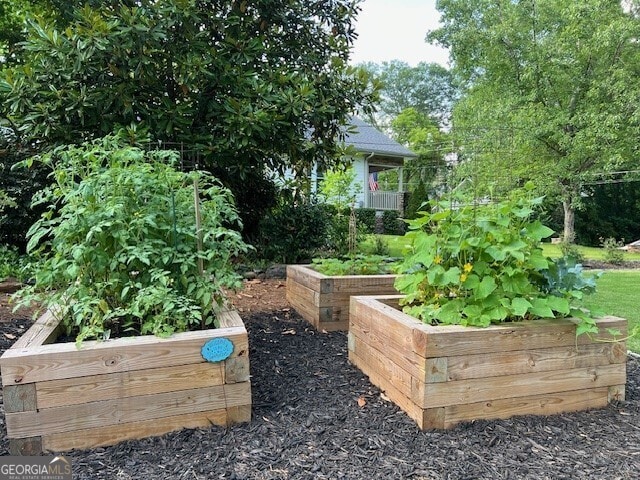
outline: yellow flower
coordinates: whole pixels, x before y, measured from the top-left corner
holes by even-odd
[[[442,258],[439,254],[435,256],[434,261],[435,264],[441,264],[443,259]]]
[[[460,276],[460,282],[463,283],[465,282],[468,276],[467,273],[462,273]]]
[[[469,273],[473,270],[473,265],[469,263],[466,263],[463,267],[464,272],[468,274]]]

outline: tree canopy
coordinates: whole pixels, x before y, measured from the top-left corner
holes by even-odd
[[[380,81],[380,111],[386,119],[394,118],[407,108],[412,108],[421,113],[430,117],[441,126],[448,123],[452,107],[457,95],[457,87],[451,72],[441,65],[434,63],[421,62],[414,68],[407,63],[399,60],[393,60],[379,64],[371,62],[364,63],[359,66]]]
[[[263,178],[266,167],[280,172],[287,168],[303,172],[316,160],[328,166],[336,163],[341,151],[341,127],[357,107],[369,112],[374,94],[366,73],[347,67],[349,49],[355,38],[353,23],[358,10],[358,0],[262,0],[251,2],[235,0],[171,0],[164,2],[114,0],[89,4],[74,10],[65,9],[56,21],[29,21],[26,43],[20,53],[21,63],[5,70],[0,85],[3,115],[19,128],[20,135],[44,147],[74,143],[103,136],[119,128],[128,128],[132,139],[149,138],[154,141],[182,143],[198,152],[206,167],[231,187],[239,202],[245,223],[256,219],[269,200]]]
[[[575,209],[579,206],[584,184],[594,179],[594,174],[625,168],[638,158],[640,130],[640,84],[637,80],[640,73],[640,19],[617,0],[585,0],[578,2],[559,0],[495,0],[440,0],[438,4],[443,26],[429,34],[429,39],[449,48],[455,72],[466,83],[467,93],[454,111],[453,127],[463,148],[460,155],[475,172],[485,172],[477,189],[487,191],[488,187],[507,189],[522,186],[530,178],[546,193],[559,195],[564,207],[564,238],[569,241],[573,239]]]

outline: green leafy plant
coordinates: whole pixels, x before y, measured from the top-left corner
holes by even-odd
[[[285,263],[296,263],[302,260],[308,261],[319,250],[326,247],[328,231],[330,227],[333,207],[308,200],[295,201],[291,198],[285,198],[281,195],[279,204],[265,215],[260,224],[260,233],[255,242],[257,256],[262,259]]]
[[[26,281],[29,277],[31,273],[30,268],[30,263],[29,258],[25,255],[21,255],[17,248],[13,246],[4,245],[0,245],[0,281],[1,281],[9,277],[15,278],[21,281]]]
[[[582,271],[574,263],[571,267],[562,260],[558,265],[543,255],[540,242],[554,232],[531,217],[542,198],[516,198],[496,204],[478,205],[464,205],[462,197],[451,201],[431,202],[431,212],[421,212],[415,220],[409,221],[410,232],[406,235],[412,240],[413,248],[400,267],[396,288],[405,295],[402,303],[405,312],[431,324],[456,324],[486,327],[493,323],[531,318],[550,318],[572,316],[579,318],[578,333],[592,332],[596,322],[579,308],[578,301],[592,289],[592,281],[582,280]]]
[[[390,251],[389,246],[385,238],[380,235],[374,235],[373,242],[373,250],[371,253],[374,255],[378,255],[386,257],[390,256]]]
[[[585,260],[583,253],[579,249],[577,245],[573,243],[565,241],[560,242],[560,248],[563,257],[567,258],[579,263]]]
[[[367,275],[386,274],[391,273],[396,266],[394,262],[386,257],[378,255],[360,255],[344,258],[335,258],[313,259],[312,268],[327,276],[360,275]]]
[[[619,241],[612,237],[610,237],[605,239],[601,239],[601,244],[604,250],[604,261],[617,265],[624,263],[624,252],[620,248],[624,246],[624,242],[621,240]]]
[[[20,303],[39,302],[46,307],[61,306],[62,323],[78,342],[90,338],[105,339],[111,336],[143,334],[169,335],[176,332],[213,326],[216,312],[226,303],[223,288],[239,286],[239,279],[232,269],[231,259],[248,249],[237,232],[229,227],[240,224],[230,192],[221,186],[216,179],[203,172],[183,173],[172,167],[177,155],[168,151],[144,152],[136,148],[123,146],[112,136],[78,147],[63,147],[38,159],[52,166],[54,183],[37,201],[47,203],[50,209],[30,228],[28,247],[39,259],[34,285],[19,292]],[[200,193],[201,229],[196,229],[196,184]]]
[[[355,212],[357,220],[357,224],[358,232],[365,234],[370,234],[374,233],[376,224],[376,210],[371,208],[356,208]]]
[[[400,235],[404,234],[406,230],[406,226],[404,222],[399,218],[399,213],[394,210],[385,210],[382,214],[383,233],[387,235]]]

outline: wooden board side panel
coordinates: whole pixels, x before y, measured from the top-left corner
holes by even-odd
[[[321,292],[321,283],[323,279],[327,278],[326,276],[305,265],[288,265],[286,271],[287,280],[292,280],[296,283],[318,292]]]
[[[56,311],[48,310],[43,313],[23,335],[12,345],[11,349],[22,349],[45,344],[53,342],[61,332],[62,328],[60,325],[60,318],[56,316]]]
[[[359,338],[359,348],[371,348],[384,353],[389,359],[412,376],[425,381],[431,376],[431,372],[427,372],[427,364],[428,360],[416,354],[409,349],[388,340],[374,331],[366,331],[366,327],[362,327],[361,323],[351,323],[349,329],[349,335]]]
[[[120,372],[201,363],[202,359],[200,351],[206,341],[213,338],[224,337],[230,340],[234,345],[233,357],[247,355],[248,349],[248,339],[245,327],[235,327],[182,333],[166,339],[148,336],[131,338],[123,338],[105,342],[86,342],[80,350],[73,344],[55,344],[21,350],[7,350],[0,361],[2,368],[2,380],[4,385],[11,385]]]
[[[379,338],[384,343],[388,343],[395,348],[408,351],[424,357],[425,344],[421,343],[427,339],[417,338],[414,334],[419,324],[416,320],[378,301],[374,297],[362,296],[355,296],[351,298],[350,311],[350,325],[359,326],[360,330],[368,335]]]
[[[373,348],[354,335],[350,344],[351,350],[359,360],[363,362],[368,368],[368,372],[372,373],[376,377],[381,377],[396,390],[416,403],[416,399],[412,397],[412,375],[406,371],[395,363],[383,353],[377,349]]]
[[[347,297],[351,295],[388,295],[397,294],[397,290],[393,287],[397,276],[395,275],[361,275],[359,276],[350,276],[332,277],[334,282],[333,292]]]
[[[375,369],[369,367],[369,365],[352,351],[349,351],[349,358],[350,362],[362,371],[370,379],[371,383],[381,389],[389,399],[418,424],[419,428],[443,428],[444,425],[425,426],[425,411],[408,397],[398,390],[383,376],[378,374]],[[439,418],[444,419],[444,415],[436,415],[431,412],[426,412],[427,416],[431,418]]]
[[[424,384],[424,397],[418,404],[425,408],[430,408],[509,398],[530,396],[536,394],[552,394],[560,392],[600,388],[623,384],[626,379],[626,366],[622,364],[613,364],[603,366],[546,372],[512,375],[438,383]]]
[[[447,358],[447,379],[451,381],[507,375],[601,366],[626,362],[626,350],[624,346],[618,343],[595,344],[522,351],[496,352],[488,354],[453,356]]]
[[[607,387],[571,391],[502,399],[484,402],[478,402],[445,407],[445,428],[449,428],[461,422],[477,419],[503,419],[518,415],[548,415],[606,407],[608,403],[608,391]]]
[[[386,329],[392,324],[395,330],[391,335],[405,338],[411,335],[413,348],[416,353],[427,358],[482,354],[498,352],[539,349],[543,348],[566,347],[594,343],[585,335],[575,338],[575,324],[569,319],[546,319],[524,322],[507,323],[484,328],[456,326],[433,326],[424,324],[396,309],[372,297],[352,297],[351,309],[355,303],[359,304],[364,315],[370,318],[370,328]],[[616,340],[608,333],[609,329],[619,330],[624,338],[627,331],[627,320],[611,317],[597,319],[600,330],[597,341],[611,341]],[[625,342],[619,342],[623,347]]]
[[[251,403],[250,382],[239,383],[205,388],[125,398],[43,409],[37,412],[11,413],[6,414],[7,433],[9,437],[27,437],[81,430],[138,421],[158,419],[165,417],[204,411],[216,410]]]
[[[35,384],[37,392],[38,408],[43,409],[67,405],[74,405],[113,399],[156,394],[209,387],[224,384],[225,374],[222,362],[217,364],[203,362],[198,364],[123,372],[40,382]]]
[[[72,433],[66,432],[47,435],[42,436],[42,448],[46,451],[66,451],[74,449],[84,449],[112,445],[123,441],[163,435],[167,433],[185,428],[207,428],[213,425],[228,426],[228,413],[226,409],[216,409],[216,410],[184,414],[150,420],[132,422],[88,429],[79,430]]]
[[[287,278],[286,285],[286,298],[289,303],[305,320],[314,325],[318,323],[320,314],[319,310],[318,293],[309,288],[297,283],[295,279]]]

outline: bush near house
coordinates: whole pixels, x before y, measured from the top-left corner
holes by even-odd
[[[370,234],[375,232],[376,219],[376,210],[369,208],[360,208],[355,210],[356,216],[358,233],[366,234]]]
[[[398,212],[394,210],[384,210],[382,216],[383,234],[388,235],[403,235],[406,230],[406,225],[400,217]]]

